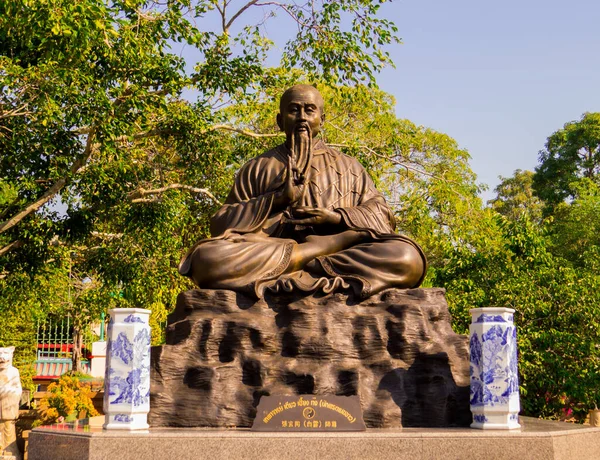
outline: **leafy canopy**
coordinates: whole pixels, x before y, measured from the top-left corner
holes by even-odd
[[[175,270],[181,256],[195,241],[207,235],[207,219],[219,206],[240,163],[249,155],[245,132],[267,141],[276,139],[277,133],[252,132],[221,109],[232,104],[249,103],[281,79],[281,73],[267,71],[263,64],[274,43],[263,33],[264,20],[250,13],[256,9],[272,22],[289,17],[291,34],[283,46],[282,64],[288,74],[295,67],[306,68],[310,78],[339,83],[374,82],[374,73],[391,62],[385,47],[398,41],[394,24],[378,16],[380,0],[359,0],[275,3],[177,0],[162,2],[131,0],[107,2],[96,0],[8,0],[0,4],[0,224],[0,340],[28,344],[17,357],[24,366],[34,360],[34,320],[43,321],[46,315],[70,315],[77,324],[84,324],[113,306],[144,306],[152,309],[153,341],[159,344],[165,315],[174,306],[176,294],[190,285]],[[181,45],[193,49],[198,62],[185,62],[181,56]],[[181,97],[193,93],[194,102]]]
[[[501,182],[494,190],[497,197],[487,203],[499,213],[513,220],[517,220],[522,217],[527,216],[534,222],[540,222],[542,218],[543,203],[535,193],[533,189],[533,181],[534,173],[530,171],[523,171],[517,168],[512,177],[500,177]]]
[[[547,139],[546,148],[539,153],[540,165],[536,167],[533,184],[536,194],[545,202],[549,212],[558,204],[566,199],[573,198],[575,193],[574,184],[580,179],[585,177],[598,184],[600,171],[600,113],[585,113],[580,120],[566,123],[563,128],[555,132]]]

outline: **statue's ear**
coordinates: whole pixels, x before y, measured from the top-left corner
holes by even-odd
[[[280,131],[284,131],[282,123],[282,117],[281,113],[278,113],[276,117],[277,124],[280,130]]]
[[[324,111],[321,115],[321,123],[320,121],[321,126],[323,126],[325,121],[325,115]]]
[[[9,351],[14,352],[15,348],[15,346],[9,346],[11,347],[7,347]]]

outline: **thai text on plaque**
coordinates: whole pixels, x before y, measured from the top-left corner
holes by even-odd
[[[338,431],[362,431],[366,429],[363,419],[359,396],[309,395],[279,396],[262,396],[257,409],[257,414],[252,427],[252,431],[313,431],[317,432]]]

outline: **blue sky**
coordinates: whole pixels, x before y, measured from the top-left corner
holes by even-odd
[[[484,198],[491,198],[499,176],[510,176],[516,168],[532,170],[537,164],[539,150],[543,148],[546,138],[569,121],[577,119],[586,111],[600,111],[600,35],[598,28],[600,17],[600,2],[592,0],[533,0],[493,2],[488,0],[456,0],[452,2],[425,0],[405,0],[392,3],[385,12],[396,22],[403,44],[394,48],[391,52],[397,69],[386,69],[378,79],[380,87],[396,97],[398,116],[443,132],[455,138],[472,156],[471,165],[479,180],[490,187]]]
[[[397,0],[382,6],[381,16],[393,20],[398,27],[403,44],[388,48],[397,67],[385,69],[378,77],[379,87],[395,96],[398,116],[445,133],[456,139],[461,147],[468,150],[472,158],[470,163],[480,182],[490,187],[482,196],[486,200],[494,197],[493,189],[499,182],[498,176],[511,176],[516,169],[533,169],[537,164],[539,151],[543,148],[547,137],[566,123],[579,118],[586,111],[600,111],[600,0],[505,0],[501,2],[486,0]],[[296,29],[284,15],[280,14],[266,22],[263,31],[278,44],[285,42]],[[262,18],[266,9],[255,8],[246,12],[241,22],[247,23]],[[277,65],[282,50],[275,48],[267,65]],[[189,63],[193,63],[193,56],[184,54]],[[234,0],[230,7],[245,4]]]

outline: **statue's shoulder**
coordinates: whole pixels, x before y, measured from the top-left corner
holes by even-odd
[[[324,144],[324,155],[328,156],[330,162],[340,164],[344,164],[348,168],[350,168],[358,172],[359,170],[361,173],[364,169],[363,165],[354,157],[348,155],[342,152],[331,146]]]
[[[285,158],[285,153],[283,143],[249,160],[242,166],[241,170],[251,170],[257,167],[263,168],[267,165],[272,164],[284,164]]]

